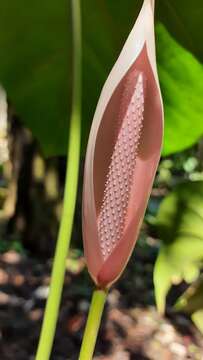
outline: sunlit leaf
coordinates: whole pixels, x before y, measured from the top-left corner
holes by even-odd
[[[166,296],[171,285],[179,283],[183,279],[189,283],[193,281],[198,277],[201,266],[201,262],[203,259],[203,209],[202,205],[203,201],[203,182],[192,182],[178,185],[175,191],[174,191],[165,198],[160,206],[157,219],[157,225],[159,236],[162,241],[162,245],[155,265],[154,276],[154,280],[156,300],[159,310],[163,312],[165,305]]]
[[[200,331],[203,333],[203,309],[201,309],[193,313],[191,317],[194,323],[199,330]],[[203,297],[203,292],[202,295]]]
[[[166,296],[171,286],[172,278],[175,277],[177,283],[177,279],[181,279],[180,274],[176,268],[174,268],[170,261],[169,261],[167,253],[164,248],[162,248],[157,259],[154,270],[154,278],[155,294],[158,311],[163,314],[165,309]]]
[[[180,297],[175,305],[176,310],[184,311],[185,312],[190,315],[193,321],[199,330],[203,333],[203,280],[202,275],[199,280],[190,286],[181,297]]]
[[[176,152],[180,151],[194,144],[203,134],[203,120],[202,122],[203,106],[202,98],[203,90],[203,66],[194,57],[194,56],[181,47],[178,43],[174,41],[164,29],[162,25],[157,25],[157,53],[160,82],[164,100],[165,118],[165,131],[163,155],[167,155]]]

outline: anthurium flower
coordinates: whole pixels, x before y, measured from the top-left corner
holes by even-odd
[[[83,228],[84,248],[88,269],[97,286],[104,288],[110,286],[120,275],[125,267],[134,247],[144,215],[160,156],[163,128],[163,110],[156,65],[154,33],[154,0],[145,0],[136,22],[103,88],[95,113],[91,129],[87,150],[84,174],[83,203]]]

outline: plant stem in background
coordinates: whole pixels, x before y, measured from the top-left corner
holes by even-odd
[[[79,360],[91,360],[93,356],[94,351],[98,333],[105,302],[107,295],[107,291],[105,290],[95,290],[93,294],[92,301],[91,303],[88,317],[84,334],[80,353]]]
[[[42,328],[37,353],[36,360],[48,360],[52,349],[59,309],[63,285],[66,266],[66,259],[71,237],[76,200],[79,168],[80,152],[81,124],[81,25],[80,0],[72,0],[72,12],[73,34],[73,84],[72,107],[72,111],[70,121],[69,139],[67,153],[67,171],[65,183],[63,209],[54,259],[51,280],[50,291],[46,306]]]

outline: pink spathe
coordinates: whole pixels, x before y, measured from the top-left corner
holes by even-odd
[[[91,129],[87,150],[84,175],[83,202],[83,234],[85,255],[89,272],[97,285],[101,287],[108,287],[120,276],[131,254],[138,236],[149,197],[160,156],[163,132],[163,108],[156,67],[154,35],[154,2],[150,0],[145,0],[142,9],[121,53],[110,74],[103,88],[96,110]]]

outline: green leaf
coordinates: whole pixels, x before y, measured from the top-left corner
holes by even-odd
[[[179,311],[183,311],[190,315],[193,321],[199,330],[203,333],[203,277],[201,276],[197,281],[188,288],[178,300],[175,305],[175,309]]]
[[[202,28],[203,8],[203,4],[202,0],[195,0],[191,1],[187,0],[158,0],[157,7],[157,14],[160,20],[164,23],[168,30],[172,35],[177,40],[186,48],[190,51],[201,61],[203,61],[203,52],[202,33],[200,29]]]
[[[199,310],[203,309],[203,277],[201,276],[196,282],[189,286],[187,290],[180,297],[177,301],[175,305],[176,310],[179,310],[187,312],[189,314],[191,314]]]
[[[157,50],[158,66],[161,88],[164,102],[165,120],[165,133],[164,140],[163,155],[168,155],[183,150],[197,142],[199,138],[203,135],[203,120],[202,122],[203,106],[202,98],[203,90],[203,66],[194,57],[171,38],[162,25],[158,25],[156,29],[157,39]]]
[[[179,282],[180,276],[177,269],[173,267],[173,265],[168,259],[167,249],[162,248],[157,259],[154,269],[154,278],[155,294],[156,302],[159,313],[163,314],[165,310],[166,296],[171,286],[172,279],[176,279],[176,283]]]
[[[51,0],[35,1],[28,4],[25,0],[9,0],[1,2],[0,13],[0,46],[1,50],[0,65],[0,80],[8,92],[8,96],[20,117],[38,139],[46,155],[65,154],[68,135],[68,121],[70,112],[72,71],[71,66],[71,33],[70,2],[63,0],[57,1]],[[83,147],[85,147],[95,107],[103,84],[118,55],[127,36],[137,16],[142,3],[141,0],[135,2],[128,0],[125,4],[121,1],[99,1],[87,0],[81,2],[83,14]],[[177,151],[193,144],[202,135],[202,127],[200,119],[202,112],[201,96],[202,92],[202,66],[186,51],[177,45],[160,25],[157,30],[158,59],[161,82],[166,110],[166,127],[164,151],[164,155]],[[158,16],[181,42],[201,58],[203,48],[198,25],[202,18],[203,11],[199,1],[187,2],[180,13],[180,5],[183,1],[172,1],[175,11],[169,12],[167,0],[157,3]],[[193,14],[194,2],[198,9],[195,20],[189,14]],[[181,32],[183,25],[186,30]]]
[[[159,210],[156,223],[159,236],[162,241],[162,245],[160,249],[158,257],[155,264],[154,275],[155,295],[158,309],[163,312],[165,307],[166,296],[171,285],[179,283],[183,279],[189,283],[193,281],[198,277],[201,267],[201,263],[203,259],[203,209],[202,205],[203,201],[203,181],[197,182],[190,182],[179,185],[176,189],[165,198],[161,204]]]
[[[201,333],[203,334],[203,309],[201,309],[195,312],[191,315],[192,320]],[[203,297],[203,292],[202,295]]]
[[[67,11],[67,0],[53,1],[54,0],[33,1],[28,4],[25,0],[13,1],[9,0],[1,2],[0,11],[0,46],[1,50],[0,65],[0,80],[8,93],[8,96],[15,108],[17,113],[28,127],[32,130],[33,134],[38,138],[46,154],[65,153],[68,133],[67,120],[70,109],[71,67],[70,44],[71,46],[70,22]]]

